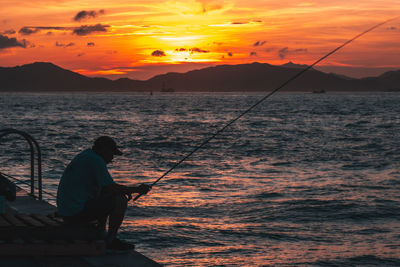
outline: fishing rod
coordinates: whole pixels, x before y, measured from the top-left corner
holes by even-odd
[[[396,19],[400,17],[395,17],[379,23],[355,36],[334,49],[310,65],[303,69],[273,90],[247,109],[241,113],[235,118],[230,121],[217,131],[211,136],[205,139],[201,144],[196,147],[190,152],[180,160],[174,164],[174,165],[155,181],[150,185],[152,187],[168,174],[182,163],[193,154],[208,143],[227,128],[249,112],[254,108],[277,92],[288,84],[296,79],[302,75],[307,71],[317,64],[336,52],[345,46],[349,44],[360,37],[390,21],[391,21]],[[143,194],[139,194],[132,200],[135,201],[140,198]]]

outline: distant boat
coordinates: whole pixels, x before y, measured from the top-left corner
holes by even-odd
[[[325,93],[327,92],[323,89],[319,90],[313,90],[313,92],[311,93],[318,94]]]
[[[163,82],[162,85],[161,92],[175,92],[175,90],[173,88],[169,87],[167,89],[165,82]]]

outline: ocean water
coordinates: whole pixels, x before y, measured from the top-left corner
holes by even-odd
[[[400,94],[393,93],[333,94],[278,93],[248,114],[199,151],[157,184],[149,194],[130,204],[119,236],[136,244],[138,251],[167,266],[400,266]],[[91,146],[92,140],[101,135],[109,135],[115,138],[124,152],[123,156],[117,157],[109,167],[114,180],[124,184],[151,183],[211,134],[263,96],[259,94],[123,94],[31,94],[1,93],[0,98],[0,128],[13,128],[25,131],[34,136],[42,147],[44,190],[54,195],[61,175],[66,165],[78,152]],[[25,179],[29,178],[29,152],[26,144],[11,135],[0,142],[0,171]],[[46,200],[55,201],[53,196],[44,194]]]

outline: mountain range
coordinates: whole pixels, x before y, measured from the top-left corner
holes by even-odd
[[[111,92],[120,91],[134,92],[167,91],[175,91],[179,92],[190,91],[204,92],[255,91],[269,91],[276,88],[295,75],[302,69],[306,68],[306,65],[298,65],[290,62],[279,66],[262,63],[256,63],[233,65],[222,65],[189,71],[185,73],[169,73],[155,76],[145,81],[126,78],[115,80],[88,77],[62,68],[51,63],[41,62],[36,62],[31,64],[13,67],[0,67],[0,91],[30,91],[107,91]],[[332,73],[325,73],[312,68],[284,87],[282,91],[301,91],[305,92],[320,91],[400,91],[400,70],[387,72],[379,76],[358,79]]]

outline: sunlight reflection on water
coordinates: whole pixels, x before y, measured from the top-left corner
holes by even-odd
[[[151,193],[130,204],[121,233],[122,237],[136,243],[139,251],[162,263],[173,266],[208,266],[212,265],[233,266],[288,265],[351,265],[355,262],[394,266],[400,265],[400,197],[398,193],[400,188],[400,110],[398,94],[322,94],[279,94],[238,122],[158,183]],[[200,94],[138,95],[120,94],[0,94],[0,107],[2,111],[1,128],[10,127],[26,131],[37,139],[43,149],[45,190],[55,193],[59,179],[66,164],[81,150],[90,146],[95,137],[105,134],[115,137],[125,153],[110,165],[110,171],[116,181],[126,184],[151,183],[225,122],[253,103],[261,95]],[[2,172],[29,178],[28,153],[25,143],[10,141],[0,144],[4,153],[0,158]]]

